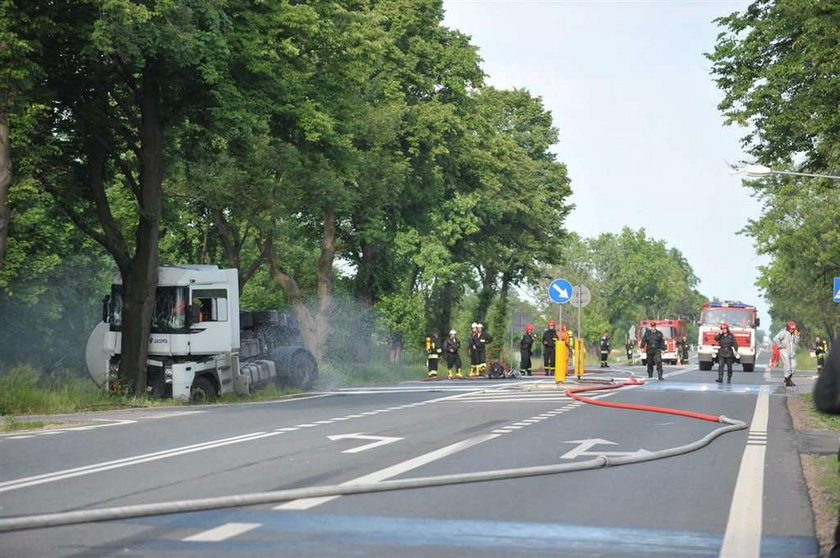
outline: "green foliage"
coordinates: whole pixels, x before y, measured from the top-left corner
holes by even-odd
[[[725,96],[719,107],[727,121],[747,128],[742,143],[757,162],[779,170],[792,170],[835,175],[840,164],[840,115],[836,109],[840,101],[840,4],[826,0],[758,0],[744,10],[716,20],[722,29],[713,52],[707,56],[713,63],[713,75]],[[840,275],[840,240],[836,225],[840,215],[840,189],[837,182],[773,176],[760,182],[746,182],[763,206],[762,217],[750,222],[744,232],[755,239],[758,252],[769,256],[772,263],[761,268],[758,282],[771,304],[770,313],[776,323],[795,318],[807,335],[822,334],[833,338],[840,323],[840,311],[830,301],[832,276]]]

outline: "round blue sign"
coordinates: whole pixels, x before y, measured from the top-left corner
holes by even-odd
[[[557,303],[562,304],[567,302],[571,299],[572,293],[572,286],[570,282],[564,279],[556,279],[548,286],[548,295],[551,301]]]

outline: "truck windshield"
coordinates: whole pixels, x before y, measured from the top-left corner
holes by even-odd
[[[703,325],[718,325],[723,322],[727,322],[732,327],[740,327],[747,328],[752,327],[752,312],[748,310],[740,310],[729,308],[722,308],[718,309],[710,309],[703,311],[701,321]]]
[[[158,287],[156,291],[155,308],[152,316],[151,333],[162,333],[183,332],[187,327],[187,309],[188,287]],[[113,285],[111,294],[110,319],[111,331],[121,331],[123,307],[122,285]]]

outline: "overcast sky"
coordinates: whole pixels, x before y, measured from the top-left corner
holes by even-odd
[[[751,238],[736,234],[750,218],[760,215],[759,203],[741,186],[740,178],[729,166],[747,158],[738,143],[745,130],[725,126],[716,107],[722,96],[711,79],[709,62],[702,53],[712,51],[719,29],[711,20],[745,8],[750,2],[705,0],[631,1],[443,0],[447,15],[443,24],[466,33],[478,47],[489,84],[499,88],[524,88],[542,99],[561,135],[555,153],[568,167],[575,206],[566,227],[588,238],[625,227],[644,228],[648,235],[682,251],[700,280],[699,291],[710,297],[739,300],[757,305],[765,326],[770,326],[766,306],[755,285],[757,266],[768,261],[757,255]]]

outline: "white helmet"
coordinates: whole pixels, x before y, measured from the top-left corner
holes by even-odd
[[[457,333],[458,332],[454,329],[452,329],[449,331],[449,335],[456,335]]]
[[[474,322],[471,324],[471,328],[474,329],[478,327],[478,323]]]
[[[477,324],[477,328],[482,329],[483,329],[483,324],[479,323]]]

